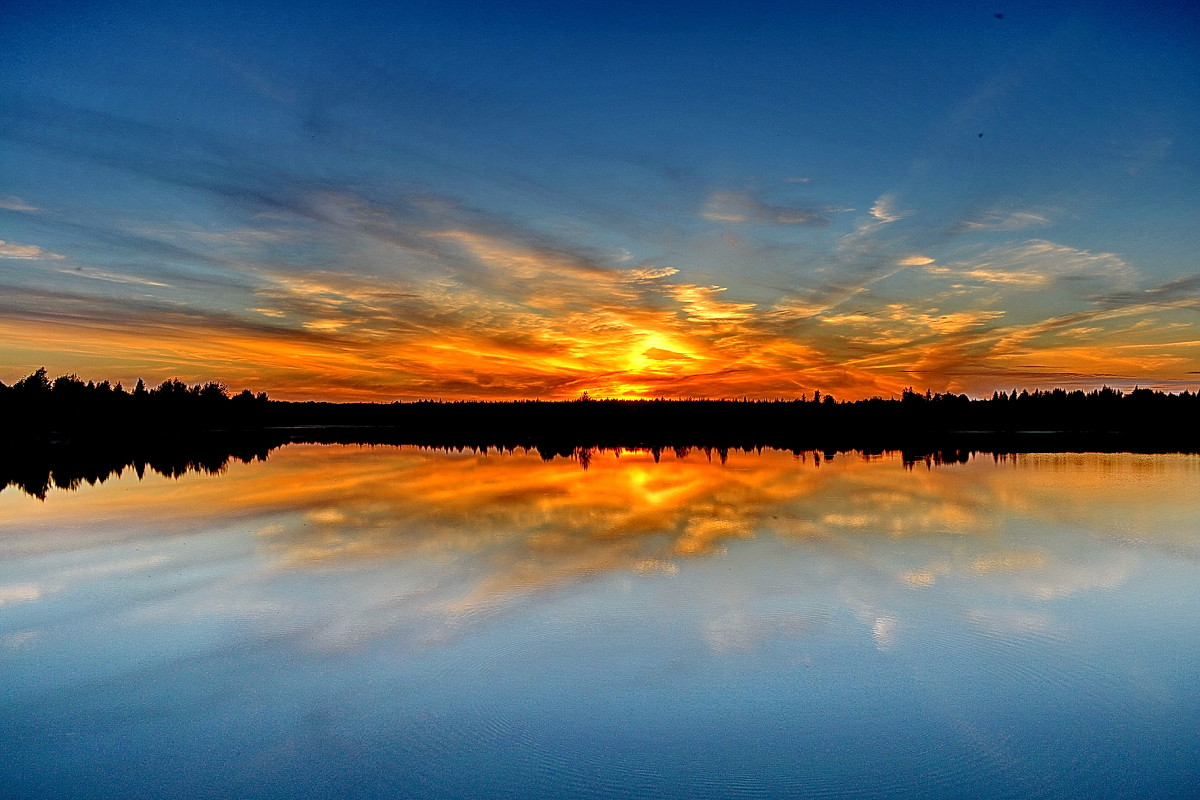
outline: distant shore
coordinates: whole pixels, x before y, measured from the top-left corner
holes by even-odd
[[[906,390],[898,397],[841,402],[818,391],[810,398],[767,400],[658,399],[628,400],[590,398],[586,393],[570,401],[424,401],[381,403],[280,402],[246,390],[233,395],[219,382],[188,385],[174,378],[149,389],[139,380],[133,390],[105,381],[97,383],[66,374],[51,380],[43,367],[9,387],[0,382],[0,413],[7,438],[88,440],[148,434],[291,428],[355,428],[403,431],[416,442],[467,441],[478,443],[530,443],[540,441],[567,441],[582,445],[624,441],[642,446],[710,443],[818,446],[826,439],[876,440],[880,446],[911,437],[1032,432],[1136,436],[1192,443],[1200,433],[1200,392],[1168,393],[1141,388],[1128,392],[1105,387],[1089,391],[1059,389],[993,393],[992,398]]]
[[[1200,393],[1135,390],[996,392],[990,399],[906,390],[898,397],[842,402],[820,394],[795,400],[624,400],[581,398],[572,401],[339,403],[277,401],[246,391],[233,395],[218,383],[188,385],[172,379],[153,388],[86,382],[70,374],[51,380],[42,368],[11,386],[0,385],[0,486],[15,485],[42,497],[50,486],[70,487],[81,481],[96,481],[127,468],[177,475],[190,470],[220,471],[229,460],[266,459],[272,450],[290,443],[387,444],[483,451],[530,451],[547,458],[577,457],[598,449],[643,449],[655,453],[701,449],[721,456],[731,450],[779,449],[798,453],[901,453],[905,462],[956,463],[975,453],[1088,452],[1200,453]]]
[[[128,471],[177,477],[190,472],[221,473],[232,461],[266,460],[280,446],[303,443],[411,446],[482,453],[529,452],[546,459],[575,458],[583,469],[598,450],[637,450],[682,456],[698,451],[724,462],[730,452],[772,449],[811,455],[815,463],[843,456],[869,457],[897,452],[905,466],[965,463],[978,453],[998,458],[1020,453],[1067,452],[1200,453],[1200,394],[1134,390],[999,392],[989,399],[971,399],[963,395],[905,392],[898,398],[838,402],[829,396],[775,401],[699,400],[597,400],[585,396],[573,401],[349,403],[271,401],[265,394],[231,394],[219,383],[188,385],[174,379],[149,390],[139,381],[134,390],[64,375],[52,381],[42,369],[11,387],[0,384],[0,491],[9,486],[36,497],[104,481]]]

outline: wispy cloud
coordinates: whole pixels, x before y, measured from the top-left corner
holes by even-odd
[[[43,352],[50,367],[74,372],[80,360],[138,372],[104,374],[112,379],[215,379],[268,391],[280,398],[572,397],[585,390],[597,396],[791,396],[819,389],[846,397],[891,393],[918,381],[940,389],[969,389],[1018,375],[1052,383],[1057,375],[1133,369],[1133,352],[1165,379],[1196,366],[1183,334],[1166,339],[1147,329],[1137,343],[1162,342],[1161,350],[1095,350],[1118,358],[1105,368],[1094,355],[1065,343],[1090,344],[1079,331],[1107,326],[1195,300],[1190,278],[1146,290],[1132,266],[1117,253],[1093,252],[1039,239],[948,251],[914,235],[904,220],[914,215],[891,193],[880,194],[866,213],[833,231],[803,230],[803,237],[826,237],[830,246],[811,261],[797,249],[781,251],[795,263],[791,285],[773,288],[700,278],[694,265],[641,258],[612,243],[584,246],[568,232],[472,206],[419,185],[380,191],[330,182],[310,185],[235,148],[224,162],[199,133],[183,134],[198,157],[181,171],[113,149],[113,142],[84,142],[59,132],[57,146],[222,200],[228,224],[113,223],[103,219],[53,219],[59,230],[92,242],[93,261],[51,271],[58,283],[39,283],[10,270],[0,305],[0,335],[13,348]],[[764,233],[783,236],[792,228],[832,228],[837,210],[743,191],[709,194],[701,215],[732,224],[779,226]],[[112,120],[115,139],[168,136],[152,126]],[[58,255],[32,245],[6,244],[8,258],[47,259]],[[1057,315],[1026,299],[1030,289],[1057,293]],[[122,283],[138,287],[133,297],[116,291]],[[1055,372],[1028,365],[1053,362]]]
[[[901,210],[897,208],[895,195],[885,194],[877,198],[870,210],[871,216],[880,223],[892,223],[911,215],[913,211]]]
[[[1200,273],[1181,277],[1157,286],[1143,289],[1129,289],[1105,295],[1100,299],[1107,304],[1118,306],[1129,305],[1144,305],[1183,308],[1200,308]]]
[[[59,272],[74,277],[78,277],[114,283],[134,284],[148,287],[167,288],[170,284],[134,275],[124,275],[94,268],[81,266],[73,269],[64,269]]]
[[[65,259],[63,255],[47,251],[36,245],[26,245],[0,240],[0,258],[24,260],[56,260]]]
[[[821,227],[827,226],[830,222],[827,210],[798,206],[793,206],[768,203],[746,192],[716,192],[709,196],[701,213],[702,218],[716,222],[794,225]]]
[[[1006,209],[993,207],[979,212],[972,216],[961,221],[954,229],[956,233],[975,232],[1007,232],[1047,227],[1053,224],[1051,219],[1044,213],[1027,210]]]
[[[1036,288],[1062,282],[1085,282],[1100,286],[1114,287],[1129,284],[1135,277],[1135,272],[1129,264],[1117,254],[1100,252],[1096,253],[1041,239],[1032,239],[1019,243],[1002,245],[958,260],[946,266],[927,265],[924,270],[930,274],[990,284],[1000,284],[1030,288]]]
[[[37,212],[39,209],[16,195],[0,195],[0,209],[22,212]]]

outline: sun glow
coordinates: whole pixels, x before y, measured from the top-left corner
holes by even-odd
[[[17,380],[43,364],[52,374],[79,373],[86,379],[218,381],[267,393],[278,399],[376,400],[415,399],[572,399],[585,392],[595,398],[698,397],[792,398],[820,391],[844,399],[896,395],[908,386],[987,395],[999,388],[1122,384],[1178,389],[1200,366],[1192,298],[1171,286],[1130,292],[1131,268],[1114,254],[1084,252],[1043,240],[967,252],[956,260],[909,253],[895,258],[883,273],[749,301],[729,287],[690,281],[686,270],[647,263],[629,266],[465,228],[412,231],[415,244],[374,242],[390,260],[421,260],[423,269],[386,279],[382,265],[361,274],[324,269],[308,273],[246,265],[238,278],[247,284],[243,306],[219,312],[173,298],[166,283],[130,300],[78,293],[21,304],[0,315],[1,354],[11,367],[3,380]],[[891,213],[863,223],[846,246],[862,249],[878,229],[904,218]],[[1118,299],[1097,301],[1104,286]]]

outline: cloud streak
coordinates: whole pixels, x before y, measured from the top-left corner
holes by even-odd
[[[35,212],[40,209],[30,204],[18,196],[12,195],[0,195],[0,209],[11,211],[26,212]]]
[[[556,241],[455,212],[451,203],[421,225],[386,208],[343,193],[305,201],[332,225],[281,236],[266,219],[261,228],[198,232],[200,237],[222,248],[221,267],[239,278],[205,290],[228,300],[178,295],[168,281],[83,265],[62,269],[64,285],[56,290],[11,279],[0,303],[0,326],[11,345],[56,355],[63,371],[76,371],[72,364],[140,361],[139,373],[105,374],[112,379],[212,379],[268,390],[276,397],[358,399],[437,397],[572,397],[585,390],[596,396],[794,396],[820,389],[844,398],[893,394],[914,382],[941,390],[985,390],[996,380],[1045,385],[1070,380],[1179,380],[1197,364],[1185,318],[1142,324],[1150,315],[1194,303],[1197,287],[1194,277],[1134,292],[1135,271],[1116,254],[1089,252],[1039,239],[936,259],[911,252],[886,256],[891,271],[853,289],[835,277],[814,295],[784,294],[767,303],[740,299],[726,286],[688,282],[685,269],[650,263],[628,265],[622,253],[576,252]],[[328,267],[303,269],[282,260],[281,251],[327,231],[326,247],[346,253]],[[1020,298],[1033,289],[1056,292],[1079,309],[1042,316]],[[123,283],[140,288],[141,296],[114,295],[88,287]],[[155,235],[196,239],[196,231],[160,231]]]
[[[0,125],[0,138],[202,194],[224,209],[224,221],[202,225],[162,218],[137,221],[39,211],[36,217],[72,246],[4,243],[0,255],[11,261],[58,262],[53,270],[1,272],[0,326],[7,340],[6,381],[44,363],[53,371],[78,372],[82,362],[114,380],[182,378],[252,386],[282,398],[356,399],[573,397],[585,390],[596,396],[797,396],[819,390],[847,398],[893,394],[914,383],[935,389],[985,393],[1018,377],[1032,386],[1074,380],[1171,384],[1197,369],[1191,337],[1131,327],[1154,313],[1178,314],[1196,299],[1192,277],[1146,289],[1134,267],[1117,253],[1091,251],[1043,239],[1024,239],[983,247],[923,236],[911,224],[919,216],[890,192],[879,193],[858,220],[846,220],[834,204],[775,202],[749,190],[701,194],[701,219],[734,226],[751,241],[725,251],[793,259],[781,287],[715,280],[687,262],[644,256],[562,226],[540,225],[413,183],[380,188],[331,179],[315,181],[259,156],[247,141],[233,144],[192,128],[155,124],[61,106]],[[1033,225],[1035,213],[992,211],[971,217],[972,230],[1014,232]],[[754,242],[759,233],[780,238],[767,249]],[[1164,325],[1191,324],[1173,316]]]
[[[831,224],[827,212],[807,207],[781,205],[768,203],[746,192],[716,192],[709,196],[701,213],[704,219],[714,222],[768,224],[824,227]]]
[[[0,240],[0,259],[31,260],[60,260],[66,257],[60,254],[47,251],[36,245],[26,245]]]
[[[1053,224],[1050,218],[1044,214],[1029,210],[1015,210],[999,208],[990,208],[960,222],[954,229],[956,233],[991,232],[1008,232],[1047,227]]]
[[[382,16],[293,14],[283,30],[273,12],[230,17],[79,9],[78,25],[95,30],[84,59],[42,11],[32,11],[0,32],[8,57],[0,130],[0,284],[4,288],[0,377],[7,382],[39,366],[97,377],[246,381],[277,396],[346,399],[616,395],[792,396],[820,389],[848,397],[897,392],[909,384],[985,393],[1019,379],[1042,385],[1062,379],[1172,386],[1200,369],[1190,349],[1195,308],[1187,221],[1197,215],[1191,160],[1196,89],[1183,66],[1194,49],[1180,27],[1159,26],[1153,60],[1095,46],[1084,32],[1048,40],[1007,25],[957,26],[935,49],[912,45],[949,17],[886,12],[888,25],[862,27],[854,9],[824,8],[780,16],[696,13],[668,30],[645,16],[504,8],[479,17],[437,2]],[[1118,12],[1090,16],[1086,31],[1128,33]],[[162,35],[131,38],[98,33],[143,26]],[[831,49],[828,30],[856,31]],[[1069,23],[1052,9],[1045,22]]]

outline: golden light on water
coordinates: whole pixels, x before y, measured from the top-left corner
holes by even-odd
[[[1044,532],[1085,527],[1095,535],[1124,536],[1180,547],[1173,533],[1187,514],[1200,464],[1194,457],[1082,456],[1019,456],[1020,466],[981,456],[964,465],[903,469],[897,455],[868,458],[846,453],[829,460],[813,454],[731,452],[726,462],[698,450],[682,456],[635,451],[591,453],[589,458],[543,460],[535,454],[475,454],[386,447],[290,446],[275,453],[266,464],[232,464],[220,478],[191,474],[176,480],[150,476],[120,492],[107,485],[51,493],[43,504],[9,489],[0,495],[0,533],[34,530],[52,509],[56,535],[19,539],[23,548],[123,547],[136,542],[143,557],[155,557],[161,537],[216,528],[250,543],[278,570],[319,570],[366,561],[433,560],[465,584],[450,602],[456,613],[602,573],[671,574],[690,559],[719,557],[742,541],[763,537],[874,562],[900,537],[914,542],[920,557],[874,564],[882,579],[918,589],[951,577],[1008,581],[1029,595],[1059,596],[1082,587],[1119,579],[1128,566],[1107,564],[1099,575],[1060,559]],[[992,545],[1002,526],[1016,525],[1037,535],[1021,549]],[[54,587],[21,586],[9,592],[16,601],[55,591]]]

